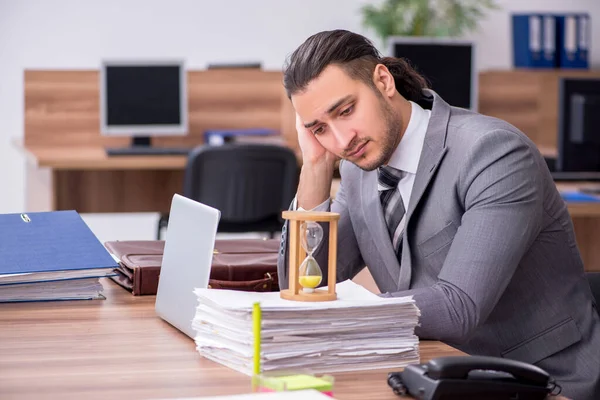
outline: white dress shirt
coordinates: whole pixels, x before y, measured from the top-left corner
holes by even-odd
[[[404,230],[406,220],[406,216],[418,166],[419,161],[430,116],[430,111],[422,109],[418,104],[411,102],[411,116],[404,134],[398,146],[392,154],[389,161],[386,165],[402,172],[401,177],[395,190],[399,191],[403,204],[405,212],[401,220],[398,224],[392,238],[392,242],[395,248]],[[378,184],[378,191],[387,190],[387,187]]]
[[[410,119],[404,134],[398,146],[392,154],[387,165],[396,169],[403,171],[403,175],[398,183],[397,190],[399,190],[402,198],[405,210],[409,209],[409,203],[422,150],[426,133],[428,127],[431,111],[424,109],[414,102],[411,102],[411,114]]]
[[[408,210],[410,197],[414,183],[417,170],[431,113],[431,110],[426,110],[410,100],[411,106],[411,115],[406,130],[400,142],[390,158],[388,165],[404,172],[403,176],[398,183],[397,190],[399,190],[404,204],[405,210]],[[321,211],[325,210],[329,207],[330,199],[327,200],[314,208],[310,211]],[[304,211],[303,207],[297,208],[297,197],[294,197],[293,209]]]

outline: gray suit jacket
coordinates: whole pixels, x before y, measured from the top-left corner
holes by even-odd
[[[396,296],[413,295],[422,315],[416,333],[423,339],[441,340],[468,353],[510,358],[538,365],[548,371],[563,387],[563,394],[577,399],[600,398],[600,322],[586,278],[567,209],[536,146],[521,132],[506,122],[450,106],[432,91],[427,90],[428,101],[421,105],[432,110],[407,213],[401,263],[396,258],[386,229],[378,196],[376,171],[366,172],[348,162],[341,163],[341,185],[330,210],[342,214],[339,223],[337,281],[350,279],[366,266],[382,292]],[[284,225],[279,264],[280,286],[287,288],[287,233]],[[320,265],[325,267],[328,248],[325,240],[315,255]]]

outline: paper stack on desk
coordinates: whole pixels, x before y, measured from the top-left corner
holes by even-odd
[[[0,302],[42,301],[57,300],[101,299],[105,297],[102,295],[103,287],[98,278],[88,278],[84,279],[79,279],[33,282],[14,284],[8,284],[0,283]],[[0,277],[0,282],[2,282],[2,278],[7,277],[5,274]]]
[[[197,334],[195,339],[198,351],[207,358],[251,376],[253,361],[252,305],[259,301],[262,310],[261,345],[261,372],[284,371],[307,371],[313,373],[324,373],[401,367],[411,363],[419,362],[418,339],[414,333],[420,313],[411,297],[395,298],[381,298],[350,280],[336,285],[338,300],[322,302],[298,302],[281,299],[278,292],[263,293],[205,289],[195,289],[199,302],[193,324]]]

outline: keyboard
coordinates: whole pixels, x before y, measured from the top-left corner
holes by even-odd
[[[112,148],[105,148],[107,156],[145,156],[143,155],[159,156],[188,155],[192,148],[186,148],[154,147],[148,146],[150,147],[134,147]]]

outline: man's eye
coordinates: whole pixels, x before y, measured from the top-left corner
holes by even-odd
[[[353,106],[351,106],[343,110],[340,114],[340,115],[345,116],[350,114],[353,109]]]
[[[314,135],[318,135],[322,133],[323,133],[324,129],[323,127],[318,127],[320,128],[315,129],[313,132]]]

